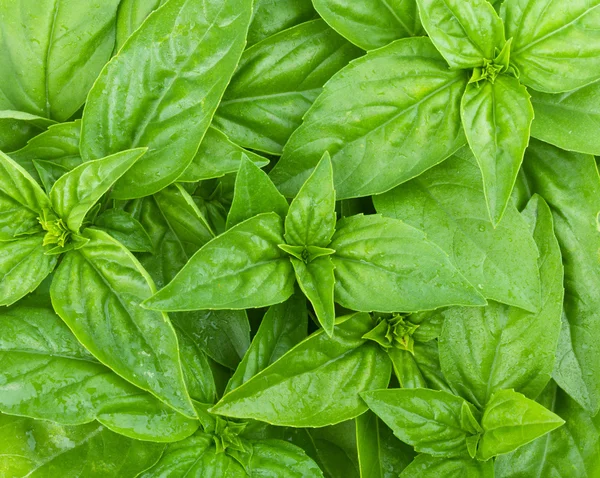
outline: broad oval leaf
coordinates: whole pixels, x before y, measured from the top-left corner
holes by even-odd
[[[284,476],[290,478],[316,478],[323,477],[323,473],[315,462],[299,447],[282,440],[267,439],[269,440],[252,441],[252,455],[247,470],[249,477],[275,477]]]
[[[341,37],[321,20],[314,20],[289,29],[262,41],[245,51],[215,115],[214,124],[236,143],[244,147],[272,154],[281,154],[283,147],[293,132],[300,124],[304,115],[321,92],[323,86],[335,73],[361,54],[360,50]]]
[[[361,337],[374,326],[371,317],[366,314],[356,314],[337,326],[333,338],[329,337],[321,331],[315,333],[293,348],[274,363],[245,383],[227,394],[212,408],[211,412],[231,417],[255,419],[282,426],[303,427],[319,427],[337,423],[356,417],[365,411],[366,407],[360,398],[359,393],[368,390],[387,386],[391,370],[390,363],[377,345]]]
[[[123,199],[147,196],[160,190],[172,182],[185,171],[196,153],[220,99],[242,53],[251,13],[251,0],[238,0],[191,2],[184,0],[171,0],[152,13],[105,68],[90,91],[83,115],[81,146],[82,156],[87,160],[100,158],[123,150],[142,146],[150,148],[148,154],[117,183],[113,192],[114,197]]]
[[[283,156],[271,173],[273,181],[285,196],[294,196],[326,151],[330,152],[333,165],[335,187],[338,199],[343,199],[381,193],[420,174],[448,157],[466,143],[460,123],[460,98],[467,84],[466,72],[449,70],[446,62],[428,38],[412,38],[397,41],[356,60],[338,73],[330,80],[284,148]]]
[[[83,247],[66,253],[55,274],[51,288],[52,303],[57,313],[67,324],[81,343],[100,361],[110,367],[117,373],[140,388],[148,391],[184,415],[192,417],[196,415],[184,383],[175,331],[165,314],[143,309],[139,303],[151,296],[155,289],[150,277],[135,258],[118,242],[101,230],[86,229],[82,235],[90,241]]]
[[[337,252],[331,257],[335,267],[336,287],[335,292],[336,302],[352,310],[388,312],[411,312],[430,310],[449,305],[484,305],[486,301],[452,264],[447,254],[427,239],[424,233],[398,220],[375,215],[369,216],[360,215],[345,218],[338,222],[337,230],[329,247]]]

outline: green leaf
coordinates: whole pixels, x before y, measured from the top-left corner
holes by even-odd
[[[333,185],[333,172],[329,154],[326,152],[291,204],[285,220],[285,237],[287,244],[299,246],[316,246],[324,248],[328,246],[335,231],[336,222],[335,205],[335,191]]]
[[[400,389],[374,390],[360,394],[371,410],[388,425],[400,440],[414,446],[416,451],[444,457],[463,456],[467,455],[466,438],[476,433],[471,426],[467,426],[461,418],[465,413],[473,419],[472,415],[475,411],[474,407],[461,398],[446,392],[429,390],[422,388],[414,389]]]
[[[227,219],[226,227],[229,229],[234,226],[261,213],[273,212],[278,214],[282,219],[286,217],[289,206],[287,201],[278,191],[271,181],[266,173],[264,172],[244,155],[236,179],[234,197]]]
[[[14,151],[26,146],[27,142],[50,126],[56,124],[55,121],[44,118],[19,111],[7,110],[0,110],[0,151]]]
[[[238,387],[266,368],[277,360],[306,337],[308,321],[306,302],[305,298],[302,294],[296,293],[284,303],[272,306],[267,311],[255,336],[242,361],[236,369],[227,386],[226,393]]]
[[[124,437],[113,432],[96,423],[79,426],[63,426],[52,422],[33,420],[28,418],[0,415],[0,427],[3,431],[3,436],[0,440],[0,469],[5,477],[22,477],[42,478],[56,476],[71,477],[80,476],[88,478],[132,478],[154,464],[160,457],[164,449],[163,444],[143,442]]]
[[[210,411],[214,413],[237,418],[251,418],[282,426],[305,427],[318,427],[337,423],[356,417],[365,411],[366,407],[359,397],[359,392],[387,386],[390,375],[390,365],[377,345],[361,338],[372,326],[372,319],[366,314],[356,314],[336,327],[333,339],[320,330],[293,348],[274,363],[245,383],[227,394]]]
[[[566,150],[591,154],[600,155],[600,137],[597,133],[597,126],[600,122],[600,80],[588,85],[564,94],[551,94],[541,93],[531,90],[532,102],[535,112],[535,119],[532,124],[531,136]]]
[[[593,346],[593,337],[600,336],[600,297],[597,292],[600,287],[600,260],[598,253],[600,246],[600,234],[597,215],[600,210],[600,177],[593,157],[560,151],[555,147],[533,140],[523,166],[532,191],[539,193],[547,202],[552,210],[556,233],[561,249],[565,271],[565,317],[557,352],[557,359],[553,377],[578,403],[595,414],[600,407],[600,348]]]
[[[306,454],[302,449],[292,444],[282,440],[274,440],[270,440],[252,441],[252,456],[247,471],[249,477],[284,477],[295,478],[316,478],[323,477],[323,473],[315,462],[310,458]]]
[[[140,26],[149,14],[168,1],[166,0],[121,0],[119,7],[117,18],[117,25],[115,50],[119,51],[125,42]]]
[[[311,303],[320,324],[328,335],[332,336],[334,328],[335,316],[334,289],[335,285],[334,268],[333,262],[329,256],[325,256],[306,263],[294,257],[290,258],[293,266],[298,284]]]
[[[0,390],[0,409],[6,413],[53,421],[66,425],[81,425],[96,420],[114,431],[136,439],[164,442],[180,440],[188,436],[198,428],[198,423],[177,413],[150,394],[137,388],[94,359],[79,343],[68,328],[51,309],[17,306],[0,313],[0,322],[3,332],[0,342],[1,383]]]
[[[454,304],[471,305],[485,305],[485,300],[451,263],[447,255],[427,238],[422,232],[398,220],[376,216],[359,216],[345,218],[338,222],[337,230],[330,245],[336,252],[332,257],[335,268],[336,286],[336,302],[353,310],[389,312],[409,312],[433,309]]]
[[[452,393],[452,389],[448,384],[445,376],[443,375],[440,364],[439,349],[437,340],[433,340],[425,343],[421,342],[415,342],[415,348],[413,358],[419,371],[425,380],[427,387],[436,390],[440,390]]]
[[[317,15],[310,0],[255,0],[253,6],[254,9],[252,21],[249,29],[247,41],[247,48],[258,42],[289,28],[317,17]]]
[[[283,242],[283,220],[276,214],[271,212],[258,215],[239,224],[209,242],[198,251],[168,285],[144,303],[145,307],[155,310],[168,310],[179,311],[209,309],[240,309],[267,306],[282,302],[293,294],[294,277],[292,267],[284,252],[276,246]]]
[[[331,154],[337,198],[344,199],[381,193],[416,176],[445,159],[465,143],[460,121],[460,98],[468,81],[465,71],[448,71],[448,66],[428,38],[410,38],[396,41],[353,62],[334,76],[328,83],[284,148],[283,156],[271,173],[273,181],[285,196],[294,196],[326,150]]]
[[[448,62],[451,68],[459,68],[464,69],[482,66],[485,60],[493,60],[506,42],[503,23],[490,3],[486,0],[417,0],[421,20],[425,29],[436,47]]]
[[[482,173],[485,194],[492,223],[496,226],[500,221],[509,202],[529,139],[534,113],[527,90],[517,79],[502,74],[494,82],[484,81],[477,83],[470,83],[467,87],[461,103],[461,118],[469,144],[476,158]]]
[[[361,478],[384,478],[384,472],[382,466],[380,452],[379,419],[373,412],[369,411],[356,418],[356,436]]]
[[[159,191],[179,177],[189,165],[197,151],[220,99],[242,53],[251,13],[251,0],[239,0],[192,2],[185,0],[172,0],[150,15],[140,28],[136,30],[116,56],[108,64],[96,81],[88,97],[83,116],[81,146],[82,155],[85,160],[100,158],[122,150],[144,146],[149,148],[148,154],[117,183],[113,192],[114,198],[125,199],[146,196]]]
[[[128,249],[133,252],[153,252],[153,244],[148,234],[140,223],[128,213],[121,209],[109,209],[98,216],[94,222],[94,226],[103,230],[120,242]]]
[[[323,86],[330,77],[362,53],[319,19],[301,24],[272,36],[246,50],[217,110],[214,121],[215,125],[240,146],[272,154],[281,154],[283,147],[293,132],[300,124],[304,115],[321,92]]]
[[[409,351],[392,348],[387,350],[388,356],[391,361],[395,375],[399,383],[402,388],[427,388],[427,384],[412,354]]]
[[[447,160],[418,177],[387,193],[373,198],[378,213],[401,220],[425,232],[428,238],[449,254],[454,264],[469,281],[477,286],[484,297],[533,311],[539,307],[539,274],[537,262],[538,251],[525,222],[513,205],[509,204],[500,223],[494,228],[490,223],[481,181],[481,174],[472,154],[465,148]]]
[[[492,461],[484,462],[473,460],[469,458],[443,458],[435,457],[425,454],[420,454],[415,459],[400,475],[400,478],[429,478],[450,477],[473,478],[494,478],[494,465]]]
[[[93,0],[84,4],[75,0],[44,0],[33,3],[27,0],[17,0],[0,4],[0,28],[3,32],[2,54],[0,58],[0,69],[3,73],[3,80],[0,86],[0,110],[18,110],[63,122],[69,119],[83,104],[90,88],[106,62],[110,59],[115,39],[115,20],[119,0]]]
[[[150,277],[133,256],[118,242],[102,231],[87,228],[82,235],[90,241],[83,247],[66,253],[56,272],[51,287],[52,303],[57,313],[67,324],[81,343],[99,360],[136,386],[148,391],[186,416],[196,417],[184,383],[179,357],[177,339],[173,328],[165,314],[146,310],[139,306],[140,302],[151,296],[155,289]]]
[[[507,37],[513,38],[511,57],[511,61],[518,69],[521,81],[526,85],[538,91],[550,93],[559,93],[575,89],[591,83],[600,78],[600,0],[574,0],[566,3],[543,0],[505,0],[500,11],[505,23]]]
[[[196,182],[201,180],[221,177],[226,174],[237,172],[241,165],[244,157],[249,158],[256,166],[261,167],[265,166],[269,164],[269,160],[252,152],[246,150],[235,144],[221,131],[211,126],[207,131],[198,150],[191,163],[183,173],[177,180],[179,182]]]
[[[54,184],[58,179],[70,170],[65,167],[50,161],[38,160],[32,160],[33,165],[36,170],[36,176],[40,178],[40,181],[47,193],[50,192]]]
[[[183,372],[187,389],[191,398],[202,403],[215,403],[217,396],[216,387],[208,357],[190,335],[185,330],[175,327],[180,348],[180,353]]]
[[[486,460],[494,456],[512,451],[557,428],[564,424],[564,420],[536,402],[528,399],[524,396],[511,390],[502,390],[494,393],[486,405],[481,422],[484,431],[477,452],[477,459]]]
[[[531,313],[518,308],[492,302],[486,308],[451,308],[441,313],[445,318],[440,344],[440,356],[442,369],[454,391],[482,409],[494,392],[503,389],[513,389],[531,398],[536,398],[550,380],[554,364],[556,347],[560,330],[563,300],[563,269],[560,249],[553,231],[552,213],[542,198],[535,195],[524,212],[526,219],[530,222],[536,242],[540,251],[539,265],[542,282],[542,304],[538,313]]]
[[[354,2],[350,0],[314,0],[314,6],[324,20],[328,23],[337,31],[353,43],[365,50],[370,50],[385,46],[395,40],[411,36],[419,36],[424,34],[419,17],[415,0],[370,0],[359,2]]]
[[[146,152],[147,148],[139,148],[114,154],[105,158],[87,162],[82,164],[58,179],[50,191],[49,196],[53,208],[66,225],[72,232],[79,233],[82,224],[88,212],[104,194],[108,192],[115,182],[127,172]]]

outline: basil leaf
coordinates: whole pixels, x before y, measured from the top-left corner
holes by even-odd
[[[283,242],[283,220],[276,213],[264,213],[242,222],[203,246],[168,285],[144,303],[146,308],[179,311],[209,309],[237,309],[266,306],[282,302],[292,295],[293,291],[294,278],[291,265],[284,252],[276,246]]]
[[[315,462],[305,454],[305,452],[298,447],[282,440],[263,440],[259,441],[252,441],[252,456],[247,471],[249,477],[279,477],[300,478],[323,477],[323,473]]]
[[[459,476],[462,478],[494,478],[494,466],[492,461],[484,462],[473,460],[469,458],[440,458],[424,454],[420,454],[415,459],[400,475],[400,478],[437,478],[443,476]]]
[[[406,37],[423,35],[424,31],[421,25],[415,0],[369,0],[361,2],[354,2],[347,0],[314,0],[314,5],[321,17],[337,31],[353,43],[365,50],[370,50],[385,46],[395,40]]]
[[[364,390],[387,386],[390,374],[390,366],[379,347],[361,337],[373,327],[371,318],[366,314],[356,314],[337,326],[333,338],[329,337],[321,331],[315,333],[293,348],[274,363],[245,383],[227,394],[212,408],[211,412],[232,417],[256,419],[277,425],[300,427],[317,427],[338,423],[355,417],[367,410],[358,394]]]
[[[38,160],[33,160],[32,163],[36,171],[36,175],[39,179],[45,190],[49,193],[57,180],[70,171],[65,167],[50,161]]]
[[[496,455],[509,452],[559,427],[566,422],[538,403],[528,399],[522,395],[511,390],[502,390],[494,393],[486,405],[481,422],[484,431],[481,438],[477,452],[477,459],[486,460]]]
[[[168,0],[121,0],[119,7],[117,18],[116,43],[115,50],[120,50],[125,42],[132,34],[136,30],[137,30],[147,17],[151,13],[165,3]]]
[[[227,219],[226,228],[230,228],[261,213],[273,212],[278,214],[281,218],[285,218],[288,212],[289,205],[287,201],[278,191],[266,174],[253,163],[248,158],[244,156],[241,162],[240,168],[236,178],[233,201]]]
[[[452,393],[452,390],[448,383],[446,378],[442,372],[440,362],[439,349],[437,340],[433,340],[425,343],[416,341],[414,347],[414,354],[412,357],[427,385],[427,388],[444,391]]]
[[[84,163],[58,179],[50,191],[49,196],[53,208],[69,229],[78,234],[82,224],[88,212],[96,203],[113,185],[123,175],[147,152],[146,148],[139,148],[133,150],[125,151],[97,160]]]
[[[96,227],[102,229],[124,245],[128,249],[133,252],[153,252],[153,245],[151,240],[144,228],[138,221],[125,211],[120,209],[110,209],[100,214],[93,223]]]
[[[376,415],[369,411],[356,418],[356,436],[361,478],[381,478],[385,477],[382,467],[380,455],[379,428],[379,421]]]
[[[532,97],[531,99],[535,110],[535,120],[533,121],[531,135],[536,138],[566,150],[599,155],[600,151],[600,138],[597,134],[597,125],[600,121],[600,80],[591,84],[569,92],[555,95],[531,91]]]
[[[247,45],[249,47],[279,32],[316,17],[317,15],[310,0],[255,0],[253,7],[254,9],[252,21],[248,32]]]
[[[18,110],[63,122],[70,118],[83,104],[90,88],[104,65],[110,58],[115,39],[115,20],[119,0],[94,0],[85,4],[72,0],[44,0],[36,4],[25,0],[17,0],[0,4],[0,28],[3,32],[3,53],[0,57],[0,69],[3,73],[3,80],[0,86],[0,110]]]
[[[381,193],[416,176],[445,159],[466,142],[460,124],[460,98],[467,84],[466,72],[448,70],[448,66],[428,38],[410,38],[396,41],[353,62],[334,76],[328,83],[284,148],[283,156],[271,173],[271,177],[282,193],[288,196],[294,196],[326,150],[331,154],[337,197],[341,199]],[[347,126],[360,123],[360,128]],[[437,141],[429,141],[434,135]]]
[[[459,68],[463,69],[479,67],[487,60],[492,60],[496,57],[497,51],[501,50],[506,42],[503,23],[490,3],[486,0],[417,0],[421,20],[426,31],[437,48],[452,68]]]
[[[486,301],[452,264],[444,252],[426,238],[422,232],[398,220],[376,216],[359,216],[345,218],[338,222],[337,230],[329,247],[337,252],[331,257],[335,267],[336,287],[336,301],[345,307],[355,310],[389,312],[408,312],[433,309],[454,304],[473,305],[483,305]]]
[[[59,475],[64,477],[81,476],[88,478],[132,478],[154,464],[160,457],[164,448],[163,444],[143,442],[121,436],[95,423],[79,426],[63,426],[52,422],[33,420],[28,418],[0,415],[0,426],[3,431],[3,436],[0,440],[0,468],[6,476],[26,476],[34,478],[41,478]]]
[[[165,314],[146,310],[138,305],[154,292],[154,286],[150,278],[137,261],[122,245],[102,231],[87,229],[82,233],[89,241],[83,248],[67,252],[54,276],[51,289],[52,303],[57,313],[67,324],[81,343],[99,360],[132,383],[148,391],[186,416],[195,417],[195,413],[185,386],[181,369],[175,332]]]
[[[394,373],[399,383],[402,388],[427,388],[427,384],[420,370],[411,353],[406,350],[402,350],[395,348],[393,348],[387,351],[388,356],[392,363]]]
[[[215,403],[217,396],[217,392],[216,387],[208,357],[190,335],[185,330],[175,327],[180,348],[180,353],[183,373],[187,389],[191,398],[202,403]]]
[[[423,452],[436,456],[450,457],[467,455],[467,446],[466,439],[478,431],[466,426],[463,419],[465,413],[473,420],[474,407],[461,398],[446,392],[418,388],[416,389],[400,389],[374,390],[360,394],[372,411],[388,425],[399,439],[415,447],[416,451]]]
[[[277,360],[306,337],[308,321],[306,301],[302,294],[297,293],[282,304],[271,306],[265,314],[258,330],[242,361],[237,368],[227,385],[226,392],[227,393],[243,384]]]
[[[374,197],[375,208],[383,215],[399,219],[425,232],[428,238],[449,254],[454,264],[472,284],[476,284],[481,293],[487,298],[533,311],[539,307],[539,272],[537,262],[538,251],[525,222],[513,205],[509,204],[500,223],[494,228],[490,223],[481,181],[481,174],[471,153],[465,148],[447,160],[418,177],[387,193]]]
[[[509,202],[516,179],[529,139],[529,133],[534,114],[527,90],[517,79],[501,74],[494,82],[486,81],[468,84],[461,105],[461,113],[462,121],[468,141],[482,172],[485,194],[492,223],[496,226],[500,221]]]
[[[533,191],[538,193],[548,202],[553,214],[556,235],[560,244],[565,270],[565,318],[558,347],[556,364],[553,376],[560,386],[585,408],[595,414],[600,406],[600,349],[589,346],[589,338],[600,334],[600,322],[599,317],[600,305],[597,291],[600,286],[598,251],[600,247],[600,235],[597,225],[597,216],[600,209],[600,179],[594,157],[564,152],[555,147],[533,140],[523,166]]]
[[[41,133],[48,127],[57,123],[49,119],[19,111],[9,110],[0,110],[0,151],[14,151],[24,147],[30,139]]]
[[[148,154],[119,181],[113,191],[114,198],[125,199],[145,196],[155,193],[174,181],[188,167],[197,151],[220,99],[241,55],[251,15],[251,2],[247,0],[210,1],[202,4],[183,0],[172,0],[151,14],[102,72],[89,94],[83,114],[81,148],[83,158],[87,160],[99,158],[126,149],[144,146],[149,148]]]
[[[249,158],[253,163],[259,167],[265,166],[269,163],[268,159],[246,150],[235,144],[221,131],[211,126],[208,129],[196,154],[188,167],[177,180],[179,182],[194,182],[208,179],[221,177],[226,174],[237,172],[240,167],[244,157]]]
[[[505,23],[507,37],[513,37],[511,57],[511,62],[518,68],[521,82],[540,92],[559,93],[575,89],[591,83],[600,78],[600,36],[597,32],[600,22],[600,2],[596,0],[576,0],[567,4],[557,3],[549,3],[545,0],[505,0],[500,11]],[[555,74],[560,71],[560,75]]]
[[[321,91],[324,84],[335,73],[361,54],[360,50],[346,41],[320,19],[301,24],[272,36],[246,50],[217,110],[214,121],[215,126],[220,129],[236,143],[244,147],[272,154],[281,154],[283,147],[293,132],[300,124],[304,115]]]

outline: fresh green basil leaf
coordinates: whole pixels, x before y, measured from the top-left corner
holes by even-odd
[[[260,168],[269,164],[269,160],[252,152],[246,150],[235,144],[221,131],[211,126],[208,129],[192,162],[177,180],[179,182],[195,182],[207,179],[222,177],[225,174],[237,172],[244,157],[248,158]]]
[[[55,121],[49,119],[19,111],[7,110],[0,110],[0,150],[7,152],[14,151],[19,149],[25,147],[28,141],[45,130],[50,126],[56,124]]]
[[[453,392],[447,381],[442,371],[440,363],[439,349],[437,340],[433,340],[425,343],[421,342],[415,342],[414,351],[412,358],[415,362],[428,388],[445,391],[453,394]]]
[[[529,139],[534,113],[527,90],[517,79],[501,74],[494,82],[484,80],[478,83],[469,83],[462,99],[461,108],[462,123],[470,146],[476,158],[482,173],[485,194],[492,223],[496,226],[500,221],[509,202]],[[480,0],[486,4],[486,0]]]
[[[0,440],[0,470],[5,477],[50,478],[56,476],[68,478],[80,476],[88,478],[133,478],[151,466],[160,458],[165,446],[161,444],[137,441],[117,434],[96,423],[79,426],[64,426],[47,421],[32,420],[28,418],[0,415],[0,427],[3,431],[3,436]]]
[[[317,15],[310,0],[255,0],[253,6],[254,9],[252,21],[249,30],[247,40],[247,46],[249,47],[279,32],[304,22],[314,19]]]
[[[400,475],[400,478],[436,478],[445,477],[478,478],[494,478],[494,466],[492,461],[484,462],[473,460],[469,458],[444,458],[436,457],[425,454],[420,454],[415,459]]]
[[[334,266],[330,256],[325,256],[306,263],[294,257],[290,258],[293,266],[298,284],[312,305],[319,322],[327,334],[331,337],[334,329],[335,317],[334,288],[335,287]]]
[[[283,147],[293,132],[300,124],[304,115],[321,92],[324,84],[335,73],[361,54],[360,50],[346,41],[320,19],[301,24],[266,39],[246,50],[216,112],[214,124],[236,143],[244,147],[272,154],[281,154]]]
[[[569,92],[560,94],[548,94],[531,91],[533,105],[535,112],[535,120],[533,121],[531,135],[536,138],[566,150],[591,154],[600,155],[600,137],[597,133],[597,126],[600,122],[600,80],[591,84]]]
[[[202,247],[168,285],[144,303],[145,307],[157,310],[168,310],[179,311],[209,309],[240,309],[267,306],[282,302],[293,294],[294,277],[292,267],[284,252],[276,246],[283,242],[283,220],[276,214],[271,212],[258,215],[235,226]]]
[[[555,476],[559,478],[579,477],[584,478],[591,478],[595,476],[600,468],[599,427],[592,417],[553,383],[546,388],[539,401],[545,406],[557,414],[566,421],[565,425],[509,454],[498,457],[495,462],[496,478],[513,478],[529,476]]]
[[[374,390],[360,394],[371,410],[388,425],[400,440],[414,446],[416,451],[444,457],[463,456],[467,455],[466,437],[473,435],[475,431],[465,425],[462,419],[465,413],[473,419],[474,407],[464,400],[447,392],[418,388],[414,389],[400,389]]]
[[[292,444],[282,440],[272,440],[252,441],[252,454],[247,471],[249,477],[253,478],[255,477],[276,478],[285,476],[291,478],[316,478],[323,477],[323,473],[318,466],[312,459],[308,457],[302,449]]]
[[[420,370],[411,353],[406,350],[401,350],[396,348],[387,349],[388,356],[391,361],[395,375],[399,383],[402,388],[427,388],[427,384]]]
[[[481,293],[487,298],[533,311],[539,307],[539,272],[537,262],[538,251],[525,222],[513,205],[509,204],[500,223],[494,228],[490,223],[481,181],[481,174],[472,154],[465,148],[447,160],[418,177],[387,193],[373,198],[377,211],[383,215],[399,219],[425,232],[428,238],[449,254],[454,264],[472,284],[476,284]]]
[[[116,37],[116,41],[115,50],[120,50],[123,45],[136,29],[137,30],[147,17],[151,13],[165,3],[168,0],[121,0],[117,16]]]
[[[278,214],[281,218],[285,218],[288,212],[289,206],[287,200],[278,191],[269,178],[267,174],[263,171],[244,155],[236,179],[234,197],[227,219],[226,227],[229,229],[234,226],[261,213],[273,212]]]
[[[503,389],[513,389],[534,399],[544,388],[550,379],[555,359],[555,352],[561,326],[563,295],[563,269],[560,249],[553,230],[552,212],[542,198],[535,195],[523,213],[533,228],[533,234],[540,251],[539,265],[542,282],[542,305],[538,313],[531,313],[518,308],[491,302],[486,308],[451,308],[441,313],[445,317],[442,335],[440,339],[440,356],[443,373],[455,391],[482,409],[495,391]]]
[[[502,21],[490,3],[486,0],[417,0],[421,20],[425,29],[436,47],[452,68],[460,68],[464,69],[482,66],[485,60],[491,61],[504,46],[506,40]]]
[[[165,314],[143,309],[138,305],[156,290],[150,277],[135,258],[118,242],[102,231],[87,228],[82,235],[90,241],[83,247],[66,253],[56,272],[51,287],[52,303],[59,316],[64,320],[78,339],[96,358],[135,385],[151,393],[185,415],[195,418],[195,413],[184,383],[179,357],[177,340],[174,329]]]
[[[424,31],[420,21],[415,0],[369,0],[361,2],[354,2],[350,0],[313,0],[314,6],[324,20],[328,23],[337,31],[353,43],[365,50],[370,50],[385,46],[395,40],[406,37],[423,35]]]
[[[191,398],[199,402],[207,404],[215,402],[217,397],[217,391],[208,357],[190,335],[188,335],[188,331],[175,327],[180,348],[181,363],[187,389]]]
[[[80,425],[97,420],[112,430],[133,438],[162,442],[175,441],[185,438],[197,429],[198,423],[183,417],[151,395],[135,387],[98,362],[81,346],[68,328],[51,309],[15,306],[0,314],[3,334],[0,344],[0,361],[3,365],[0,392],[0,409],[6,413],[53,421],[66,425]]]
[[[481,422],[484,431],[478,446],[477,459],[486,460],[497,455],[510,452],[559,427],[565,423],[563,419],[541,405],[512,390],[502,390],[494,393],[486,405]]]
[[[298,246],[315,246],[324,248],[328,246],[335,231],[336,222],[335,205],[335,191],[333,185],[333,172],[329,154],[326,152],[291,204],[285,220],[285,237],[287,244]]]
[[[129,213],[121,209],[109,209],[99,215],[94,222],[94,226],[103,230],[127,247],[131,252],[153,252],[153,244],[148,234],[142,225]]]
[[[105,158],[86,162],[61,177],[56,181],[49,194],[53,209],[65,223],[69,230],[75,233],[79,232],[86,215],[89,211],[104,194],[108,192],[115,182],[127,172],[146,152],[147,148],[139,148],[114,154]]]
[[[552,210],[556,233],[561,249],[565,271],[565,318],[558,347],[556,364],[553,376],[560,386],[585,408],[595,414],[600,407],[600,348],[590,345],[590,337],[600,336],[600,297],[597,292],[600,287],[600,260],[598,254],[600,247],[600,234],[598,230],[597,217],[600,210],[600,178],[594,157],[564,152],[554,147],[537,141],[533,141],[526,154],[524,169],[533,191],[539,193],[547,202]]]
[[[238,387],[266,368],[277,360],[306,337],[308,321],[306,299],[302,294],[296,293],[284,303],[272,306],[267,311],[255,336],[242,361],[227,385],[226,393]]]
[[[550,93],[558,93],[576,89],[600,79],[600,2],[596,0],[574,0],[566,3],[543,0],[505,0],[500,11],[505,23],[507,37],[513,38],[511,57],[511,62],[518,68],[520,80],[526,85],[538,91]]]
[[[211,412],[232,417],[256,419],[277,425],[299,427],[318,427],[337,423],[356,417],[367,409],[358,394],[363,391],[387,386],[390,375],[390,365],[377,345],[361,337],[373,327],[372,318],[366,314],[356,314],[336,327],[334,335],[331,339],[322,331],[317,332],[293,348],[274,363],[245,383],[227,394],[212,408]]]
[[[70,171],[67,168],[51,161],[39,160],[33,160],[32,163],[36,171],[36,176],[39,177],[41,183],[48,194],[57,180]]]
[[[326,150],[331,154],[334,172],[335,187],[338,200],[381,193],[420,174],[446,158],[466,143],[460,122],[460,100],[468,80],[465,71],[449,71],[446,63],[428,38],[411,38],[397,41],[354,61],[331,79],[304,118],[304,122],[294,133],[285,147],[282,158],[271,173],[273,181],[285,196],[294,196]]]
[[[110,59],[115,39],[115,20],[119,0],[94,0],[84,4],[75,0],[43,0],[37,3],[26,0],[16,0],[0,4],[0,28],[3,32],[2,53],[0,57],[0,69],[3,73],[3,80],[0,86],[0,109],[20,110],[36,115],[65,122],[82,106],[90,88],[106,62]]]
[[[179,177],[189,165],[197,151],[220,99],[241,55],[251,15],[251,0],[208,1],[199,3],[182,0],[171,0],[150,15],[103,71],[90,91],[83,115],[81,146],[82,157],[87,160],[100,158],[122,150],[144,146],[149,148],[149,153],[114,186],[113,197],[123,199],[146,196],[159,191]]]
[[[424,233],[398,220],[377,216],[359,216],[345,218],[338,222],[337,230],[329,247],[337,252],[331,257],[335,267],[336,287],[336,302],[353,310],[389,312],[409,312],[433,309],[454,304],[473,305],[484,305],[486,301],[452,264],[446,254],[426,238]]]

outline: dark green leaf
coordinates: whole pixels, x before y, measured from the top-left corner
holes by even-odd
[[[98,216],[94,222],[94,226],[103,230],[127,247],[131,252],[153,252],[153,245],[151,240],[144,228],[132,215],[121,209],[109,209]]]

